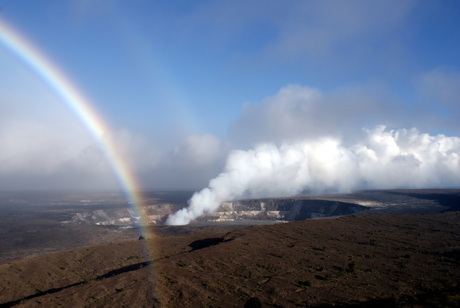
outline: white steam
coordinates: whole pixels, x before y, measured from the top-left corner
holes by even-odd
[[[263,144],[246,151],[239,150],[231,152],[227,160],[225,171],[210,181],[208,187],[194,194],[189,201],[189,206],[168,217],[167,224],[176,225],[186,224],[202,215],[215,211],[221,202],[249,197],[255,198],[262,197],[294,195],[303,192],[348,192],[363,188],[396,188],[451,187],[460,185],[460,137],[434,136],[419,133],[416,129],[406,130],[387,131],[383,125],[367,132],[362,141],[352,146],[345,146],[339,140],[332,138],[324,138],[314,141],[287,143],[277,146],[273,144]]]

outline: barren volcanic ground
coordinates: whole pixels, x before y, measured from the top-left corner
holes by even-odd
[[[114,223],[113,219],[129,217],[128,208],[130,208],[123,194],[110,192],[33,192],[0,192],[0,264],[33,256],[37,256],[53,252],[63,251],[86,246],[92,246],[137,238],[138,234],[134,228],[127,228],[132,222],[128,222],[123,225]],[[187,199],[191,196],[192,192],[153,192],[145,194],[146,204],[168,204],[173,210],[186,205]]]
[[[416,215],[363,215],[300,221],[279,224],[249,227],[228,232],[217,232],[203,226],[197,233],[189,234],[191,227],[176,227],[177,236],[155,236],[146,240],[133,240],[61,252],[0,265],[0,302],[2,307],[52,307],[56,306],[73,307],[278,307],[352,307],[356,306],[377,307],[458,307],[460,303],[460,213],[455,211],[438,214]],[[153,258],[147,257],[147,245],[153,249]]]

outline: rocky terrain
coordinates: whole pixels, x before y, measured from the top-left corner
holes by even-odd
[[[85,246],[91,246],[137,238],[138,232],[133,226],[133,221],[130,212],[131,206],[126,200],[123,194],[111,192],[41,192],[37,191],[31,192],[0,192],[0,264],[32,256],[36,256],[52,252],[63,251]],[[187,199],[191,196],[192,192],[150,192],[144,194],[146,206],[145,213],[150,216],[150,208],[159,208],[166,207],[169,212],[162,214],[164,216],[182,206],[186,204]],[[155,214],[162,213],[156,210]]]
[[[350,194],[318,195],[312,196],[308,195],[278,198],[264,198],[240,200],[223,202],[215,213],[211,213],[197,219],[194,223],[209,222],[268,221],[280,222],[349,215],[364,212],[380,214],[429,213],[435,213],[444,211],[451,208],[445,196],[449,195],[453,198],[460,199],[460,192],[456,190],[376,190],[374,191],[361,191]],[[128,206],[119,208],[91,209],[75,213],[72,218],[64,223],[85,224],[112,226],[132,226],[134,221]],[[168,216],[181,207],[187,207],[186,199],[182,199],[178,202],[157,197],[149,199],[142,211],[143,214],[150,225],[162,225]]]
[[[136,221],[130,206],[121,193],[47,192],[0,192],[0,264],[30,256],[36,256],[48,253],[136,238],[139,234],[134,227]],[[360,213],[389,214],[420,214],[437,213],[450,210],[460,210],[460,190],[441,190],[386,190],[362,191],[349,194],[314,196],[303,196],[240,200],[223,203],[216,212],[200,218],[192,223],[191,226],[209,225],[242,227],[250,225],[269,224],[314,218],[334,217]],[[170,232],[175,235],[178,229],[161,226],[169,214],[187,205],[187,201],[194,192],[148,192],[144,194],[145,207],[141,211],[148,219],[150,225],[155,226],[165,234]]]
[[[216,214],[209,215],[187,226],[167,226],[157,223],[149,226],[147,239],[139,241],[137,231],[117,222],[111,214],[129,212],[119,195],[96,194],[84,199],[79,195],[46,196],[42,199],[32,195],[20,198],[9,196],[2,199],[0,233],[0,307],[52,307],[56,306],[85,307],[261,307],[363,307],[460,307],[460,301],[460,211],[460,190],[392,190],[358,192],[353,194],[243,200],[223,203]],[[147,198],[150,215],[156,215],[152,208],[167,212],[184,206],[190,194],[151,193]],[[80,213],[82,219],[73,220]]]
[[[363,215],[301,221],[236,229],[229,231],[200,227],[190,235],[190,226],[174,227],[177,235],[153,234],[148,240],[133,240],[79,249],[0,265],[0,302],[2,307],[153,307],[356,307],[458,307],[460,303],[460,212],[448,212],[441,214],[417,215]]]

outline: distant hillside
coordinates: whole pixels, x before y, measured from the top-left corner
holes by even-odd
[[[148,240],[122,242],[57,253],[34,259],[26,259],[0,266],[0,301],[2,307],[48,307],[61,305],[68,307],[148,307],[152,306],[171,307],[340,307],[399,307],[419,305],[433,307],[459,307],[460,300],[460,212],[448,212],[443,214],[423,215],[363,215],[302,221],[246,228],[227,232],[202,228],[195,234],[171,236],[155,236]],[[193,227],[176,227],[177,234],[188,234]],[[146,254],[145,245],[150,245],[154,252],[153,262]]]

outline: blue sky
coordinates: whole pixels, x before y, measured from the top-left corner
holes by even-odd
[[[460,90],[460,3],[456,1],[115,1],[22,1],[2,0],[0,4],[0,18],[25,37],[57,65],[90,100],[113,130],[144,187],[155,189],[196,189],[206,185],[208,180],[220,172],[230,150],[248,149],[261,142],[279,143],[295,139],[310,139],[328,135],[347,140],[356,140],[364,128],[372,129],[377,125],[386,125],[389,129],[416,128],[423,133],[460,136]],[[90,187],[111,188],[110,172],[98,156],[98,147],[56,95],[20,59],[4,46],[0,45],[0,121],[0,143],[6,151],[0,158],[4,166],[0,180],[4,189]],[[287,108],[281,104],[298,100],[298,105]],[[37,161],[48,167],[35,171]],[[308,103],[316,94],[322,98]]]

